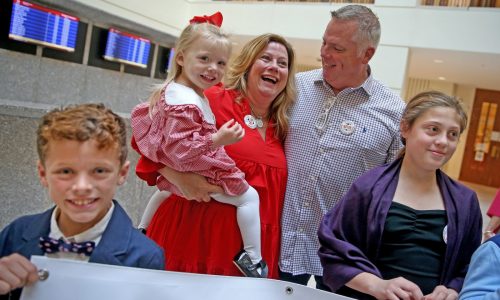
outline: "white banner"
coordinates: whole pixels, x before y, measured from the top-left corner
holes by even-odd
[[[303,299],[326,300],[344,300],[349,298],[296,284],[276,280],[266,279],[194,274],[188,273],[152,270],[91,263],[60,259],[53,259],[42,256],[32,256],[32,261],[39,270],[44,270],[48,272],[47,278],[23,289],[21,300],[47,299],[54,300],[85,300],[89,299],[96,300],[100,299],[139,300],[147,299],[178,300],[190,299],[217,300],[231,299],[246,300],[282,300]]]

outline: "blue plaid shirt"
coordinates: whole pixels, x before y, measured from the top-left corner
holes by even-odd
[[[319,244],[317,234],[320,222],[324,214],[329,211],[349,188],[353,181],[367,170],[393,160],[402,146],[399,133],[399,123],[405,103],[399,96],[371,76],[359,87],[346,89],[335,95],[330,86],[323,81],[322,70],[318,69],[297,74],[296,79],[298,95],[297,101],[292,111],[290,129],[285,145],[286,156],[288,163],[288,177],[282,221],[282,232],[280,269],[294,275],[303,274],[322,275],[322,269],[318,255]]]

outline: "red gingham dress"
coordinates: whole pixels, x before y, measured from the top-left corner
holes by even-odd
[[[194,201],[189,201],[173,194],[168,200],[163,202],[155,214],[148,228],[147,235],[165,250],[166,270],[196,273],[242,276],[232,261],[235,254],[241,250],[243,244],[236,218],[236,207],[215,201],[201,203]],[[281,216],[287,179],[287,166],[283,146],[280,140],[275,137],[273,127],[268,125],[264,141],[258,131],[246,127],[243,120],[244,116],[250,114],[250,108],[245,98],[240,105],[234,100],[239,94],[235,91],[216,86],[204,91],[216,118],[218,128],[232,118],[245,127],[245,135],[240,142],[225,147],[226,152],[236,163],[237,167],[245,173],[247,182],[259,193],[262,255],[269,267],[269,278],[278,278],[278,263],[280,251]]]
[[[242,195],[248,188],[244,173],[237,168],[234,162],[226,153],[223,147],[212,148],[212,136],[217,130],[215,126],[215,119],[206,99],[201,97],[190,88],[171,81],[161,94],[161,98],[157,103],[152,117],[150,116],[149,103],[143,103],[136,106],[131,113],[132,145],[141,155],[136,168],[137,175],[151,185],[155,185],[161,190],[167,190],[181,196],[180,190],[157,172],[158,164],[166,166],[182,172],[194,172],[206,177],[209,183],[221,186],[229,196]]]

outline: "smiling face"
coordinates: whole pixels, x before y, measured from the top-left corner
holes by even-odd
[[[175,81],[191,88],[203,98],[203,91],[208,88],[213,86],[222,80],[227,62],[230,54],[229,48],[220,46],[218,47],[215,43],[203,38],[198,38],[189,48],[184,50],[177,56],[176,63],[182,67],[182,71]]]
[[[42,185],[47,188],[50,197],[55,203],[59,209],[58,225],[63,233],[68,237],[82,232],[92,227],[103,218],[111,206],[112,200],[117,187],[125,181],[129,166],[129,161],[121,165],[119,153],[116,147],[110,147],[99,149],[96,141],[92,139],[83,142],[62,139],[49,141],[44,163],[38,163],[38,172]]]
[[[289,65],[288,53],[285,46],[276,42],[270,42],[262,52],[257,57],[257,58],[249,70],[247,83],[248,89],[248,93],[254,102],[264,101],[268,106],[285,88],[288,79]]]
[[[421,114],[414,122],[410,128],[404,123],[401,124],[401,135],[406,141],[406,152],[404,158],[406,162],[411,164],[415,168],[433,172],[437,169],[442,167],[451,157],[455,151],[459,140],[461,130],[460,123],[460,118],[455,109],[448,107],[433,107]]]
[[[355,39],[358,29],[358,25],[356,21],[343,21],[332,18],[325,31],[321,48],[321,53],[323,73],[324,80],[337,92],[349,87],[356,87],[362,84],[367,78],[367,65],[376,50],[372,46],[365,49],[360,49],[361,45]]]

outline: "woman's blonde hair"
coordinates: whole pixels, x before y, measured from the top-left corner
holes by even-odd
[[[225,82],[226,88],[235,90],[241,92],[241,97],[235,101],[239,101],[244,97],[248,97],[247,78],[251,68],[260,55],[271,42],[274,42],[283,45],[286,49],[288,57],[288,76],[286,85],[283,91],[276,97],[271,105],[269,119],[274,119],[276,123],[275,128],[275,134],[281,141],[285,140],[288,131],[289,123],[289,111],[295,100],[296,95],[294,75],[295,75],[295,56],[293,48],[282,36],[274,34],[263,34],[253,39],[243,46],[243,48],[239,55],[230,63]]]
[[[188,51],[194,42],[201,38],[212,44],[211,46],[218,48],[227,50],[229,53],[231,49],[231,43],[228,38],[228,35],[226,34],[218,27],[209,23],[191,23],[182,31],[180,36],[175,45],[175,53],[172,62],[172,66],[165,82],[153,86],[152,91],[148,99],[150,106],[150,112],[152,112],[156,104],[160,99],[162,90],[172,81],[178,78],[182,73],[182,66],[177,63],[178,56]]]
[[[454,109],[459,118],[460,134],[466,129],[468,117],[461,103],[457,98],[450,96],[438,91],[428,91],[426,92],[422,92],[414,96],[408,103],[402,115],[400,125],[401,128],[410,129],[418,118],[423,114],[430,109],[438,107],[445,107]],[[403,157],[405,153],[404,147],[399,154],[399,157]],[[406,145],[406,140],[401,136],[402,144]]]

